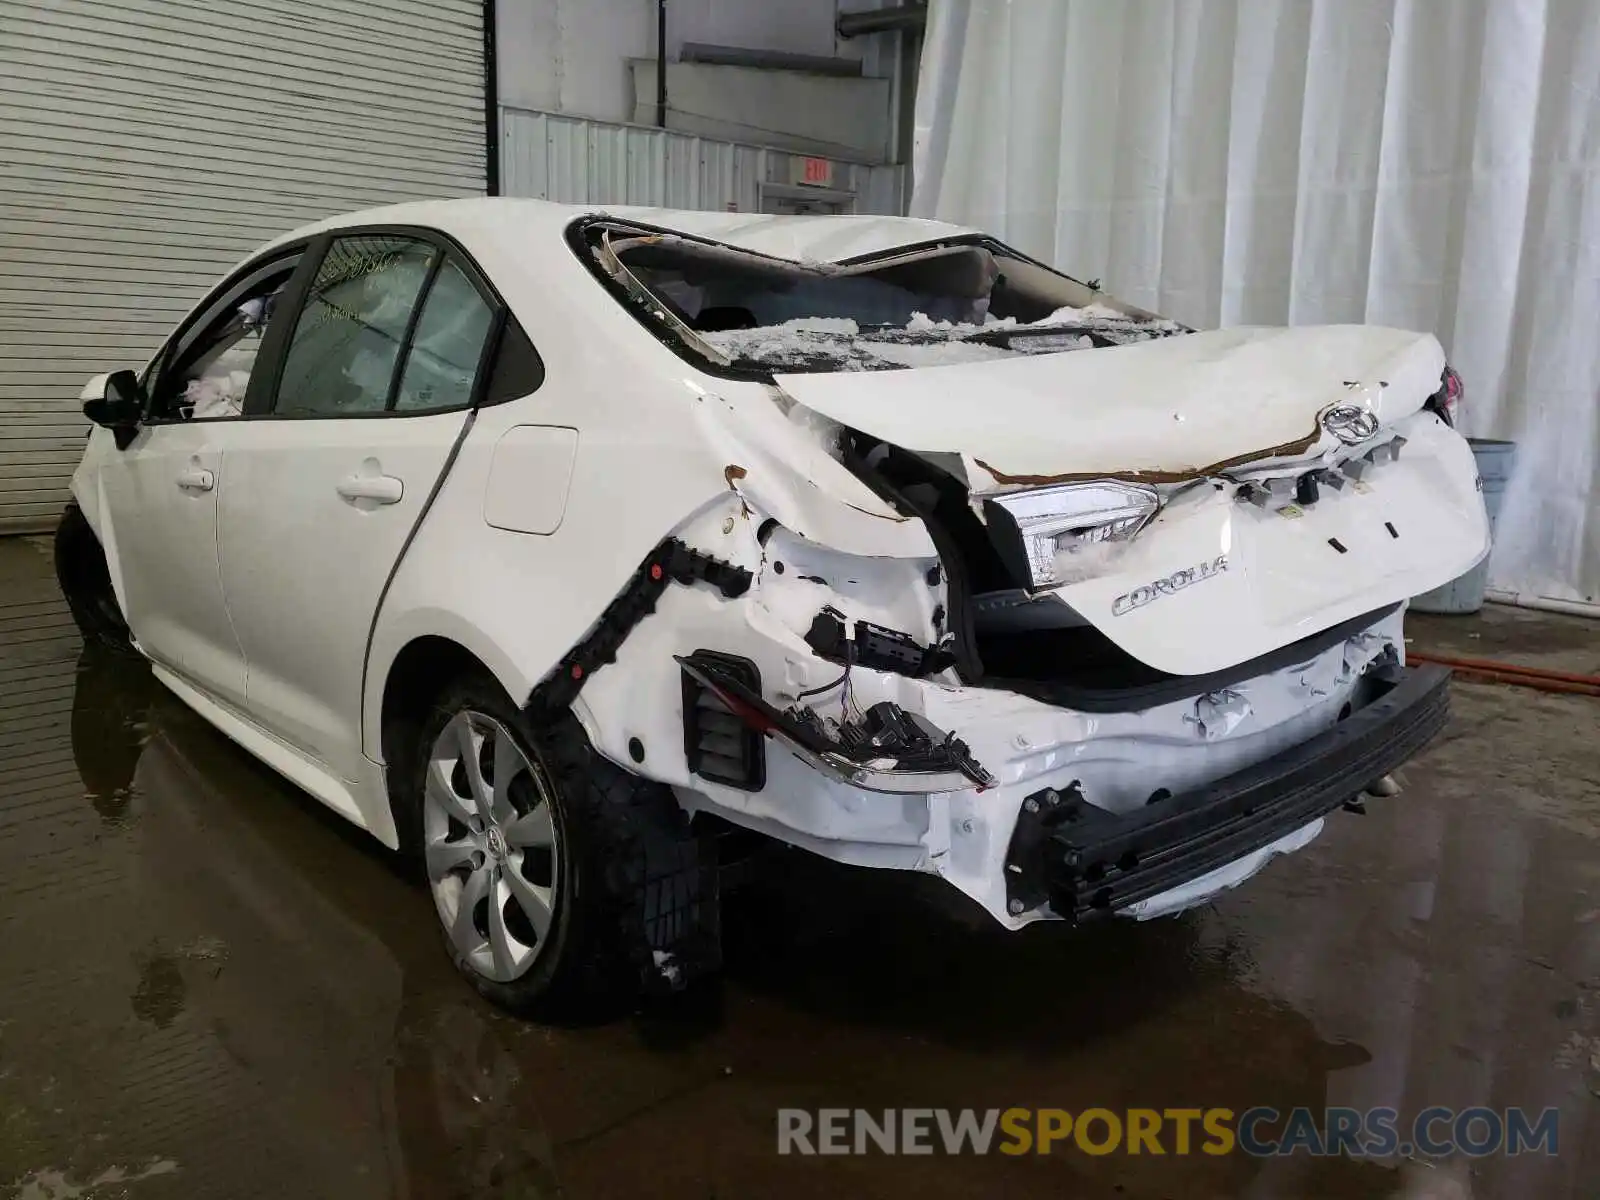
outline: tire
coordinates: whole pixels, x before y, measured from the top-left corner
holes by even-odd
[[[103,550],[92,528],[76,504],[68,504],[57,527],[54,544],[54,559],[58,582],[75,623],[85,642],[130,657],[138,657],[129,628],[118,604]]]
[[[594,1019],[613,1015],[642,992],[670,992],[719,965],[717,875],[711,841],[695,838],[668,787],[635,776],[596,754],[570,713],[554,726],[535,730],[492,678],[469,675],[446,688],[410,748],[397,801],[403,848],[415,853],[431,893],[446,948],[459,970],[487,1000],[512,1012],[552,1019]],[[464,735],[477,754],[482,791],[476,791],[462,748]],[[473,900],[471,922],[463,924],[462,905]],[[497,786],[496,768],[508,770],[506,787]],[[488,795],[489,815],[474,800]],[[492,924],[491,897],[500,920]]]

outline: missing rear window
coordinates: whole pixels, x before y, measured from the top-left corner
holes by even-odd
[[[1092,288],[1024,258],[988,238],[898,248],[846,264],[781,259],[676,234],[597,221],[583,231],[583,245],[624,299],[661,335],[716,368],[769,373],[881,370],[959,363],[1118,345],[1189,332],[1183,325],[1110,301]]]

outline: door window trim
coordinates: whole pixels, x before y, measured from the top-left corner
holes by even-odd
[[[200,335],[232,306],[236,305],[238,297],[293,260],[292,274],[282,290],[285,299],[293,294],[297,280],[306,267],[308,251],[314,239],[299,239],[276,247],[241,267],[208,292],[204,298],[167,338],[147,365],[140,382],[146,401],[140,423],[149,427],[242,420],[243,414],[206,417],[155,416],[152,412],[158,385],[166,371],[178,361]],[[265,332],[257,366],[252,369],[250,391],[255,390],[257,376],[266,365],[262,358],[283,306],[280,302]]]
[[[258,398],[253,387],[240,419],[289,421],[407,419],[483,408],[493,366],[508,326],[516,318],[479,264],[457,240],[439,229],[409,225],[379,224],[342,227],[319,234],[310,241],[301,270],[284,294],[259,354],[267,385]],[[335,240],[382,236],[407,238],[430,245],[438,252],[412,310],[391,377],[385,409],[364,412],[280,413],[276,411],[282,372],[292,339],[313,283],[330,246]],[[400,410],[392,408],[408,362],[416,328],[435,282],[447,259],[453,262],[491,310],[491,319],[475,371],[473,387],[466,403]],[[544,372],[541,358],[537,381],[542,387]]]
[[[535,385],[526,393],[489,400],[486,395],[507,328],[521,325],[478,262],[456,239],[439,229],[410,225],[378,224],[342,227],[279,244],[241,266],[214,287],[167,338],[146,366],[140,382],[147,399],[142,424],[153,427],[198,423],[245,422],[256,420],[308,420],[424,417],[491,406],[536,392],[545,380],[544,363],[529,335],[522,333],[533,353]],[[390,399],[401,382],[416,325],[434,281],[448,256],[491,308],[491,320],[476,369],[473,390],[466,405],[357,413],[283,414],[275,412],[278,386],[290,341],[317,272],[333,240],[364,236],[403,236],[428,243],[440,252],[415,306],[390,387]],[[241,414],[196,418],[151,416],[155,386],[168,366],[197,333],[219,317],[230,299],[298,255],[291,277],[285,285],[263,337]]]

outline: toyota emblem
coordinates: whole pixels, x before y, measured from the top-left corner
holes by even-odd
[[[493,824],[487,828],[485,836],[486,844],[490,854],[497,860],[504,860],[509,852],[508,844],[501,829]]]
[[[1337,405],[1327,410],[1322,416],[1321,423],[1326,430],[1347,445],[1354,445],[1372,438],[1379,430],[1379,420],[1370,410],[1350,405]]]

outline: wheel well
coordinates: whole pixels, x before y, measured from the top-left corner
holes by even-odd
[[[79,631],[88,642],[94,642],[120,652],[135,653],[135,646],[110,573],[110,564],[97,534],[74,501],[66,507],[55,532],[53,547],[54,568],[58,585]]]
[[[54,553],[57,572],[64,588],[68,585],[85,589],[99,587],[111,591],[109,566],[97,535],[75,504],[68,507],[57,527],[54,542]]]
[[[429,635],[409,641],[391,664],[384,686],[381,715],[381,750],[386,764],[391,806],[404,839],[404,824],[396,807],[397,790],[406,772],[405,751],[414,743],[440,694],[457,678],[474,674],[493,679],[490,669],[470,651],[448,638]]]
[[[383,732],[385,760],[389,761],[391,730],[421,725],[442,691],[455,679],[472,673],[493,678],[488,667],[467,649],[446,637],[424,636],[415,639],[406,645],[392,663],[385,684],[382,701],[381,728]]]

